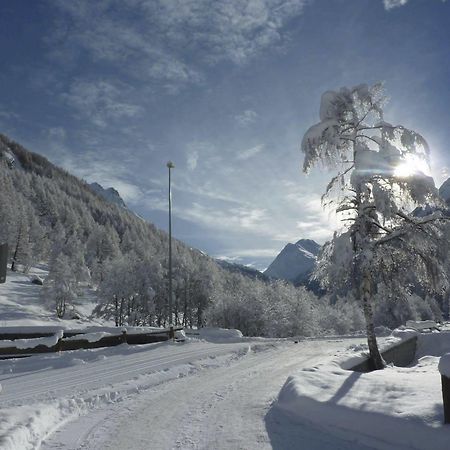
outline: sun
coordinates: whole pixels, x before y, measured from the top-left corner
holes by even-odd
[[[430,176],[430,168],[426,160],[416,155],[406,155],[395,168],[393,173],[395,177],[400,178],[407,178],[411,177],[415,175],[422,174]]]

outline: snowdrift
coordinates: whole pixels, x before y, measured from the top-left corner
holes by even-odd
[[[362,373],[345,370],[355,352],[360,352],[361,348],[349,348],[342,357],[324,364],[303,370],[289,377],[282,388],[272,408],[279,408],[292,419],[312,423],[320,427],[328,428],[331,432],[348,439],[381,449],[429,449],[432,441],[432,449],[449,449],[450,428],[442,425],[443,417],[440,375],[438,369],[439,356],[450,351],[450,333],[431,333],[419,336],[416,364],[409,367],[396,367],[392,365],[381,371]],[[400,340],[413,333],[406,331],[397,334],[401,337],[387,339],[390,346],[395,339]]]

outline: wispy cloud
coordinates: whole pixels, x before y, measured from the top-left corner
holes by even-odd
[[[236,157],[236,159],[241,160],[246,160],[251,158],[255,156],[259,153],[264,149],[264,145],[259,145],[255,146],[239,152]]]
[[[234,116],[234,118],[238,124],[242,127],[247,127],[252,124],[257,120],[258,116],[258,115],[255,111],[248,109],[250,110],[246,110],[241,113]]]
[[[187,155],[187,164],[188,170],[192,171],[196,169],[198,161],[199,155],[198,151],[194,151],[196,150],[193,151]]]
[[[406,5],[409,1],[410,0],[383,0],[383,3],[386,10],[388,11],[392,9]],[[443,3],[447,1],[448,0],[441,0]],[[429,1],[431,0],[427,0]]]
[[[66,130],[62,127],[51,127],[43,132],[45,137],[50,141],[58,143],[61,143],[65,141],[66,137]]]
[[[143,196],[143,192],[141,188],[132,181],[132,176],[120,162],[116,160],[108,160],[101,158],[93,152],[85,152],[82,156],[74,157],[69,154],[65,154],[58,163],[63,167],[70,172],[83,179],[89,182],[96,182],[102,185],[104,188],[113,187],[117,190],[126,203],[132,204],[141,200]]]
[[[95,63],[101,61],[114,64],[129,75],[163,82],[172,89],[180,84],[201,81],[204,67],[226,61],[238,64],[244,64],[263,50],[284,45],[284,28],[288,20],[302,13],[307,0],[255,0],[248,2],[236,0],[109,0],[98,2],[83,0],[72,2],[52,0],[58,13],[53,32],[47,39],[52,56],[69,63],[86,53]]]
[[[408,1],[409,0],[383,0],[384,6],[386,10],[391,10],[391,9],[405,5]]]
[[[193,203],[190,207],[184,207],[177,212],[181,217],[215,229],[225,229],[228,231],[241,231],[245,230],[257,232],[260,230],[262,224],[266,217],[266,212],[264,209],[248,207],[224,208],[217,208],[197,203]]]
[[[86,116],[96,125],[100,127],[105,127],[109,121],[126,117],[133,117],[142,113],[144,109],[140,106],[124,100],[127,91],[129,90],[128,86],[121,84],[120,87],[109,81],[93,81],[77,80],[70,85],[68,92],[61,94],[62,100],[75,109],[79,115]]]
[[[5,110],[0,108],[0,118],[7,119],[16,119],[20,117],[17,114],[10,111]]]

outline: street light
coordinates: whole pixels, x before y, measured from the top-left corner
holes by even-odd
[[[175,167],[172,161],[167,162],[167,167],[169,170],[169,276],[168,305],[168,309],[169,327],[173,326],[172,325],[172,302],[173,298],[172,283],[172,217],[171,219],[172,211],[172,205],[171,182],[171,170]]]

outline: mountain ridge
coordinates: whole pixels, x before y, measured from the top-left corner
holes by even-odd
[[[321,247],[318,243],[310,239],[300,239],[295,244],[291,243],[286,244],[285,246],[263,273],[270,278],[283,279],[292,283],[303,284],[309,280],[309,276],[315,267],[317,257]]]

